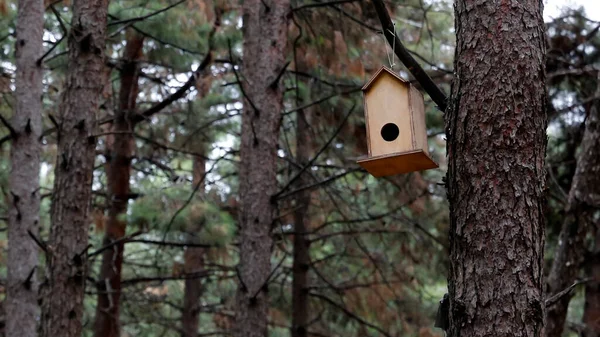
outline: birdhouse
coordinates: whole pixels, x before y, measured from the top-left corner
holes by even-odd
[[[415,87],[388,68],[382,67],[362,88],[364,95],[364,108],[367,132],[368,155],[358,160],[359,164],[375,177],[379,177],[437,168],[439,166],[429,157],[425,119],[424,102],[422,94]]]

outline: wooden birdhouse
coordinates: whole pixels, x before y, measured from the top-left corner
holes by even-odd
[[[375,177],[379,177],[437,168],[439,166],[429,157],[425,119],[424,102],[422,94],[415,87],[388,68],[382,67],[362,88],[364,95],[364,105],[367,133],[368,155],[358,160],[359,164]]]

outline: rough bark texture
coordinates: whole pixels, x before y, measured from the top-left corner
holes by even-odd
[[[182,337],[197,337],[198,333],[200,306],[201,306],[200,299],[203,292],[201,277],[198,277],[204,269],[204,261],[205,249],[200,247],[187,247],[184,253],[184,271],[186,275],[184,293],[184,301],[182,315]],[[195,156],[193,163],[193,183],[194,189],[199,183],[197,194],[204,194],[205,159],[199,156]],[[196,243],[197,234],[201,229],[204,224],[201,223],[194,226],[189,234],[190,238],[189,242]]]
[[[545,182],[544,162],[546,143],[545,41],[542,14],[542,2],[538,0],[496,0],[488,1],[456,0],[455,7],[457,42],[455,64],[456,75],[452,88],[452,96],[446,116],[446,132],[448,139],[448,195],[450,206],[450,220],[451,264],[449,282],[450,304],[450,323],[449,336],[541,336],[544,316],[542,269],[542,259],[544,239],[544,220],[542,210]]]
[[[246,0],[243,4],[243,25],[244,41],[243,76],[242,85],[245,95],[241,137],[240,198],[241,204],[239,220],[241,237],[240,250],[240,263],[238,267],[239,285],[237,295],[236,320],[233,332],[233,337],[266,337],[268,330],[268,280],[271,270],[270,260],[272,247],[271,231],[274,213],[274,205],[271,200],[277,189],[276,173],[277,161],[276,153],[277,149],[283,97],[283,84],[278,80],[285,63],[285,55],[287,24],[290,7],[289,0]]]
[[[308,309],[308,272],[310,264],[309,247],[310,243],[307,237],[308,211],[310,203],[310,190],[306,190],[298,193],[295,201],[294,222],[294,226],[293,277],[292,300],[292,329],[291,333],[292,337],[306,337],[309,320]],[[300,167],[304,167],[310,159],[310,131],[308,119],[308,111],[300,110],[297,113],[296,142],[296,162]],[[304,174],[299,177],[296,185],[299,187],[309,185],[308,176]]]
[[[589,332],[585,337],[600,337],[600,221],[596,221],[595,246],[590,257],[590,261],[586,267],[586,275],[592,279],[586,284],[585,291],[585,300],[584,307],[583,322]]]
[[[108,199],[110,203],[103,245],[107,245],[124,237],[126,230],[126,223],[125,219],[130,192],[130,184],[131,161],[134,154],[134,142],[133,131],[135,126],[130,117],[134,115],[138,89],[139,70],[137,64],[142,54],[142,50],[144,37],[132,31],[128,31],[127,42],[124,52],[120,78],[121,82],[118,101],[118,108],[112,128],[115,133],[109,137],[108,145],[109,149],[107,156],[108,166],[107,171]],[[121,278],[124,244],[120,243],[104,251],[102,255],[102,262],[97,286],[98,290],[98,297],[94,330],[95,337],[119,337],[119,320],[121,285]]]
[[[75,0],[73,4],[73,18],[68,39],[69,59],[65,90],[60,106],[57,157],[51,214],[51,227],[47,258],[47,267],[48,279],[44,291],[42,313],[42,337],[81,337],[83,314],[83,302],[86,276],[88,233],[90,222],[88,218],[91,198],[91,186],[94,163],[96,140],[94,136],[97,126],[96,116],[99,106],[99,100],[105,81],[103,77],[105,38],[108,0]]]
[[[36,271],[38,260],[38,247],[29,235],[28,231],[37,236],[39,225],[40,196],[39,189],[40,159],[41,146],[39,142],[42,126],[42,68],[37,62],[43,51],[42,39],[44,6],[42,0],[19,0],[16,27],[16,67],[15,112],[11,122],[16,134],[12,140],[11,151],[11,167],[9,183],[10,195],[8,225],[8,249],[5,312],[6,312],[6,337],[36,337],[39,311],[37,300],[39,284]]]
[[[565,212],[565,219],[561,231],[552,267],[547,282],[547,295],[551,296],[567,288],[576,280],[579,275],[586,250],[585,243],[585,238],[593,226],[594,214],[600,207],[600,128],[597,104],[591,108],[586,122],[586,126],[577,161],[577,166],[570,189],[567,206]],[[546,328],[545,332],[547,337],[560,337],[563,332],[568,308],[571,297],[567,295],[563,297],[553,305],[547,308],[546,319]]]

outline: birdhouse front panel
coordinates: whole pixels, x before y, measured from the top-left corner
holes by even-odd
[[[370,156],[376,156],[393,153],[413,150],[412,125],[410,110],[410,88],[408,83],[404,83],[400,81],[392,75],[383,71],[365,92],[365,111],[367,123],[368,152]]]

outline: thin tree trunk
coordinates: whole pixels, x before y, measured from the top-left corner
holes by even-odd
[[[69,57],[66,87],[60,108],[57,157],[51,214],[51,228],[47,258],[48,283],[44,290],[42,313],[42,337],[80,337],[82,331],[84,290],[87,273],[87,257],[88,233],[90,222],[88,218],[91,200],[91,186],[94,164],[96,140],[94,134],[97,128],[96,114],[99,108],[99,102],[104,83],[104,55],[108,0],[75,0],[73,4],[73,17],[68,40]]]
[[[590,334],[585,337],[600,337],[600,221],[595,218],[595,223],[591,223],[589,229],[594,235],[595,241],[591,252],[590,252],[586,266],[586,275],[592,279],[585,285],[585,297],[583,321]],[[586,125],[586,136],[590,132],[590,138],[595,138],[596,143],[595,148],[582,148],[581,152],[581,156],[593,158],[594,162],[585,167],[589,170],[595,170],[596,180],[589,188],[594,188],[595,192],[588,194],[584,194],[595,207],[596,211],[600,206],[600,193],[597,191],[600,186],[598,181],[600,174],[599,154],[597,154],[599,150],[600,134],[600,123],[599,118],[598,103],[595,103],[592,114],[588,117]],[[586,154],[586,150],[593,153],[596,153],[595,159]],[[590,173],[590,177],[594,174]]]
[[[144,37],[131,30],[127,32],[127,42],[123,57],[124,62],[120,74],[121,84],[119,94],[118,110],[112,128],[115,133],[109,143],[107,178],[108,191],[110,206],[103,245],[107,245],[124,237],[126,230],[126,223],[125,219],[130,192],[130,184],[131,161],[134,154],[134,145],[133,131],[135,126],[130,117],[134,115],[138,90],[139,71],[137,63],[141,57]],[[119,337],[120,325],[119,319],[121,286],[121,278],[124,244],[120,243],[103,252],[98,285],[98,297],[94,330],[95,337]]]
[[[307,237],[309,218],[308,212],[310,205],[310,190],[305,190],[298,193],[295,200],[294,219],[294,259],[292,267],[292,329],[291,331],[292,337],[304,337],[308,336],[309,311],[308,310],[308,272],[310,265],[310,253],[309,255],[310,242]],[[300,167],[307,165],[310,159],[311,146],[310,121],[312,108],[298,110],[296,113],[296,164]],[[310,183],[307,174],[301,174],[295,185],[297,189]],[[297,68],[301,69],[306,67],[303,55],[296,55],[294,60]]]
[[[293,258],[292,313],[292,329],[291,333],[292,337],[306,337],[309,320],[308,309],[308,274],[310,263],[309,247],[310,243],[307,238],[308,213],[310,202],[310,190],[305,190],[297,194],[294,215],[294,237]],[[309,111],[300,110],[297,112],[296,141],[296,162],[300,167],[304,167],[308,163],[310,154],[310,143]],[[305,173],[297,179],[297,187],[306,186],[309,182]]]
[[[577,166],[569,194],[565,218],[559,237],[558,245],[547,283],[547,293],[551,296],[569,287],[578,278],[586,250],[585,245],[585,237],[589,233],[594,221],[594,213],[600,205],[600,128],[598,108],[596,103],[591,109],[588,117],[579,155],[577,159]],[[547,326],[545,331],[547,337],[560,337],[563,332],[568,308],[571,296],[565,296],[548,308],[546,319]]]
[[[186,275],[184,293],[184,302],[182,316],[182,337],[197,337],[199,324],[200,300],[203,291],[201,278],[195,276],[204,270],[204,258],[205,252],[204,248],[198,247],[187,247],[184,253],[184,271]],[[193,186],[195,187],[199,184],[197,193],[204,194],[205,158],[196,155],[193,160]],[[193,238],[197,237],[197,233],[201,230],[202,224],[193,227],[193,232],[189,234],[192,239],[189,241],[194,242]]]
[[[542,336],[544,309],[542,270],[544,235],[543,205],[545,181],[544,162],[546,142],[545,31],[542,15],[542,2],[537,0],[476,2],[469,0],[457,0],[455,5],[457,41],[455,65],[456,74],[452,88],[452,96],[446,116],[446,132],[448,139],[448,172],[447,177],[450,220],[451,264],[449,282],[450,304],[450,323],[449,336]]]
[[[583,322],[590,333],[584,337],[600,337],[600,221],[596,221],[595,244],[594,250],[591,253],[586,269],[586,275],[592,279],[586,284],[585,291],[585,298],[584,307]]]
[[[7,299],[4,304],[6,315],[6,337],[34,337],[37,333],[37,324],[39,309],[37,300],[39,284],[36,271],[38,263],[38,248],[34,240],[30,238],[28,231],[37,236],[39,229],[39,215],[40,203],[39,182],[41,145],[38,140],[41,134],[42,96],[43,92],[42,79],[43,74],[41,66],[38,61],[43,51],[42,39],[44,6],[42,0],[19,0],[18,7],[16,29],[16,89],[15,93],[16,105],[14,116],[11,122],[16,134],[12,140],[11,151],[11,167],[9,183],[10,196],[8,224]]]
[[[204,269],[204,263],[205,249],[200,247],[187,247],[184,253],[184,270],[186,277],[184,291],[184,300],[182,314],[182,337],[197,337],[199,325],[199,316],[201,305],[200,299],[203,293],[202,279],[197,277]],[[205,189],[206,161],[205,157],[207,140],[200,136],[196,136],[193,147],[196,153],[201,154],[193,157],[192,178],[192,184],[194,189],[196,189],[196,196],[203,197]],[[196,83],[197,97],[200,99],[206,97],[209,93],[212,82],[210,71],[204,71],[198,75],[200,80]],[[197,243],[198,235],[204,225],[204,219],[198,223],[195,223],[190,226],[188,234],[188,242],[193,243]],[[210,13],[207,6],[205,9],[208,17]],[[215,22],[220,21],[217,17]]]
[[[237,294],[236,319],[233,331],[233,337],[266,337],[268,330],[268,285],[271,268],[270,262],[272,246],[271,230],[274,219],[275,204],[270,199],[277,191],[276,169],[277,165],[277,149],[281,116],[283,105],[283,86],[278,75],[283,71],[287,38],[287,24],[290,7],[289,0],[268,1],[264,0],[245,0],[243,4],[244,56],[243,79],[241,85],[245,94],[240,153],[241,158],[240,173],[240,198],[241,204],[239,222],[241,228],[240,261],[238,268],[239,285]]]

